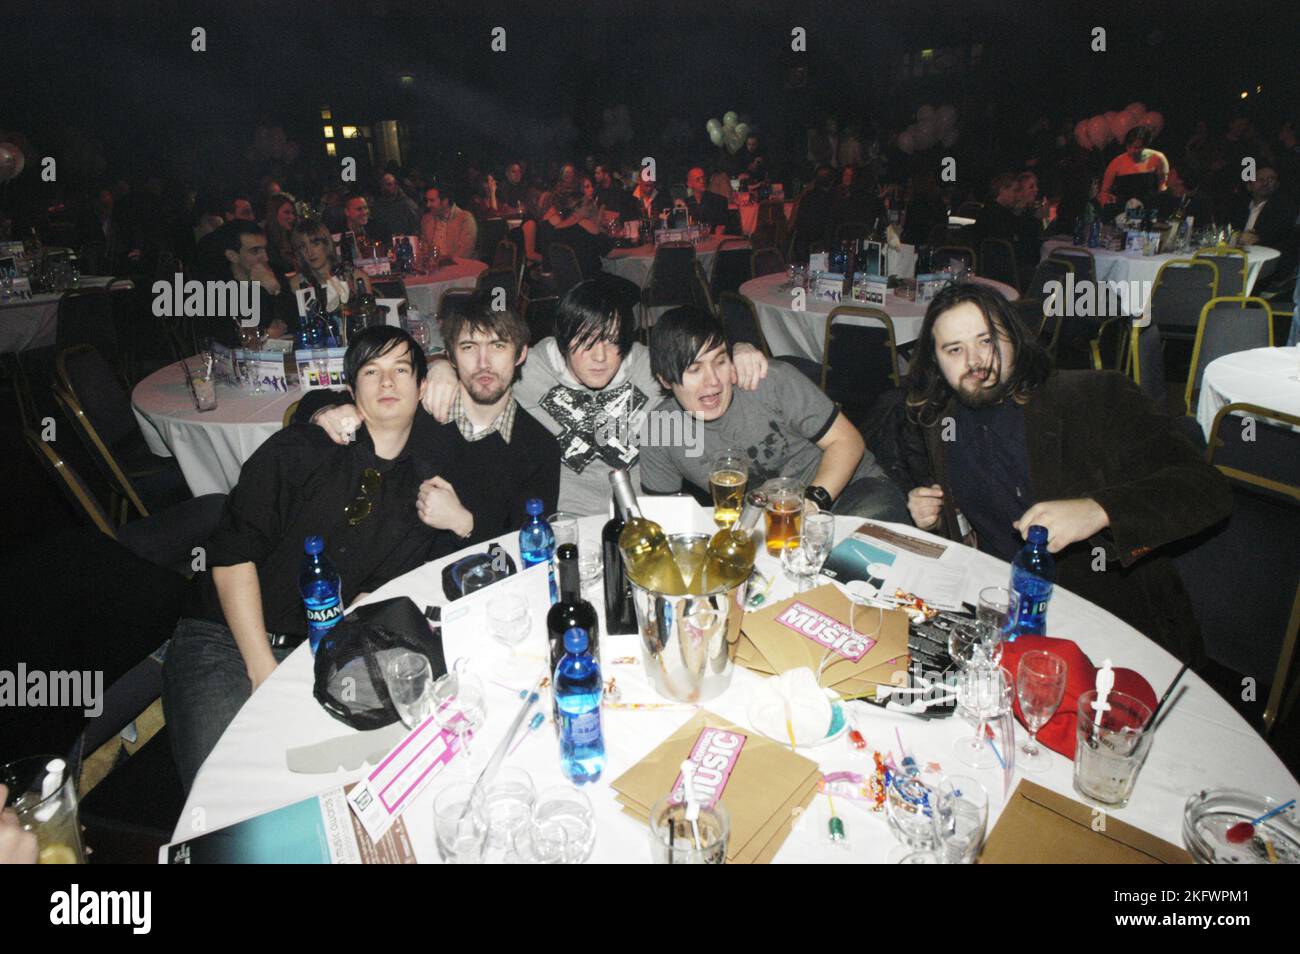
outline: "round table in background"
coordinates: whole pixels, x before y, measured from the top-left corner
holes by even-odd
[[[132,392],[132,406],[150,451],[161,456],[174,456],[194,496],[211,493],[227,493],[237,484],[242,465],[264,441],[281,429],[285,411],[303,396],[303,390],[257,394],[226,384],[216,385],[217,408],[206,412],[197,412],[179,361],[162,368],[140,381]]]
[[[639,287],[643,287],[650,273],[655,253],[656,246],[648,243],[625,249],[615,249],[601,259],[605,271],[631,281]],[[736,236],[718,236],[714,235],[695,245],[696,257],[704,269],[706,277],[711,277],[714,259],[721,243],[725,240],[740,242],[744,240]]]
[[[1300,417],[1300,347],[1269,347],[1249,350],[1219,357],[1205,367],[1197,409],[1197,419],[1208,439],[1217,411],[1230,403],[1248,403]]]
[[[1127,283],[1136,282],[1136,296],[1129,297],[1129,310],[1133,316],[1139,316],[1145,309],[1149,292],[1153,286],[1161,266],[1169,260],[1192,257],[1193,251],[1146,256],[1139,252],[1115,251],[1092,248],[1098,281]],[[1244,294],[1249,295],[1260,277],[1262,266],[1280,257],[1280,250],[1257,245],[1246,248],[1248,270]],[[1041,258],[1046,260],[1056,248],[1073,244],[1072,239],[1048,239],[1042,245]]]
[[[445,265],[428,275],[409,275],[403,277],[409,305],[424,316],[433,317],[437,315],[443,295],[447,290],[476,287],[480,274],[488,270],[486,264],[476,260],[458,260],[450,265]]]
[[[209,831],[359,779],[369,768],[306,775],[288,771],[285,752],[355,731],[328,715],[313,698],[313,658],[305,642],[283,662],[236,716],[199,771],[175,831],[177,841],[194,835],[193,818],[202,817]],[[1185,799],[1204,788],[1232,787],[1285,799],[1295,794],[1296,780],[1261,737],[1205,682],[1189,671],[1181,683],[1184,689],[1155,739],[1129,805],[1107,814],[1179,845]],[[406,595],[419,607],[443,605],[443,643],[447,662],[467,656],[471,670],[485,679],[488,716],[465,766],[457,759],[417,797],[403,816],[418,858],[436,861],[431,808],[434,795],[450,782],[474,779],[502,738],[519,705],[518,689],[494,683],[490,673],[511,653],[488,636],[485,609],[488,599],[515,592],[529,603],[532,623],[517,653],[535,658],[539,675],[546,652],[547,574],[540,565],[452,604],[443,596],[441,570],[461,553],[422,566],[378,589],[365,602]],[[856,755],[845,737],[799,751],[826,771],[871,772],[870,751],[897,752],[900,736],[917,763],[939,762],[947,772],[973,776],[989,791],[990,831],[1008,800],[1002,770],[967,769],[953,756],[951,745],[971,728],[961,717],[922,719],[857,702],[845,703],[869,748]],[[592,802],[597,828],[592,862],[648,863],[649,849],[645,825],[623,814],[610,784],[694,716],[691,706],[665,709],[602,711],[607,762],[601,781],[584,787]],[[1048,612],[1053,634],[1073,640],[1096,664],[1106,657],[1143,675],[1159,695],[1180,668],[1177,659],[1109,613],[1058,586]],[[828,842],[826,799],[814,798],[805,824],[795,824],[774,860],[799,863],[884,862],[896,844],[883,815],[845,798],[835,802],[848,832],[848,842],[837,848]],[[658,702],[644,672],[639,636],[608,636],[602,625],[601,648],[605,678],[615,677],[624,702]],[[993,557],[896,523],[889,528],[948,546],[938,564],[966,572],[963,597],[974,602],[981,587],[1006,584],[1009,566]],[[526,737],[505,764],[528,771],[538,791],[562,782],[555,733],[549,724]],[[748,707],[764,677],[737,665],[730,688],[702,707],[750,732]],[[710,512],[683,498],[646,498],[649,515],[671,530],[714,530]],[[1075,800],[1070,760],[1049,752],[1050,764],[1043,774],[1016,773],[1011,789],[1021,776]],[[773,603],[795,594],[777,561],[760,547],[757,568],[775,579],[769,595]],[[605,516],[580,519],[581,546],[598,539]],[[836,539],[843,539],[864,522],[860,518],[837,517]],[[584,593],[604,619],[598,584]],[[517,561],[517,534],[499,540]]]
[[[0,354],[16,353],[56,345],[58,310],[64,292],[48,292],[34,295],[27,299],[16,297],[0,304]],[[69,291],[99,288],[104,288],[114,279],[110,276],[85,275],[80,277],[78,288]],[[121,287],[131,287],[131,279],[117,279]]]
[[[762,331],[773,356],[795,356],[821,363],[824,354],[826,317],[837,303],[806,296],[804,311],[795,311],[790,288],[784,288],[788,281],[787,274],[777,273],[750,280],[740,287],[740,294],[753,301]],[[891,292],[886,298],[884,309],[893,321],[897,345],[913,342],[917,337],[927,308],[926,304],[898,298]],[[1012,301],[1020,296],[1010,285],[973,276],[971,280],[991,285]],[[841,319],[851,324],[868,324],[871,320],[853,317]],[[862,302],[840,302],[844,305],[862,305]]]

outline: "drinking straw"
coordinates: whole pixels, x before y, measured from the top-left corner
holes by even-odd
[[[1097,672],[1095,685],[1096,691],[1096,698],[1093,705],[1095,713],[1094,727],[1099,729],[1104,711],[1109,710],[1108,696],[1114,684],[1114,674],[1110,658],[1105,658],[1102,666]]]
[[[537,680],[533,689],[524,700],[515,718],[485,767],[476,780],[460,817],[461,821],[467,815],[473,803],[474,798],[495,774],[506,756],[515,737],[525,717],[538,697],[537,692],[542,686],[543,676]]]
[[[1157,717],[1160,713],[1174,690],[1189,667],[1189,664],[1184,663],[1175,676],[1158,702],[1147,723],[1154,731],[1157,723]]]
[[[784,701],[784,711],[787,731],[790,741],[792,753],[796,752],[796,740],[792,722],[792,714],[789,699],[785,697]]]
[[[693,785],[693,776],[695,769],[695,763],[688,759],[682,762],[680,767],[683,778],[684,793],[687,801],[686,818],[691,825],[695,847],[697,851],[701,851],[698,823],[700,808]]]

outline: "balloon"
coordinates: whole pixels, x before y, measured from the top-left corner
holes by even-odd
[[[1074,136],[1076,141],[1081,148],[1087,150],[1092,148],[1089,137],[1088,126],[1089,121],[1084,119],[1075,124],[1074,131]]]
[[[959,138],[959,131],[956,129],[951,129],[943,134],[942,145],[946,148],[950,148],[956,144]]]
[[[1143,103],[1135,101],[1127,106],[1124,111],[1133,114],[1138,117],[1140,117],[1146,112],[1146,108]]]
[[[924,104],[918,110],[916,116],[918,123],[924,123],[928,121],[933,121],[935,116],[935,110],[930,104]]]
[[[913,153],[915,146],[911,130],[905,130],[898,135],[898,146],[901,151],[910,155]]]
[[[1153,137],[1159,134],[1163,127],[1163,117],[1161,113],[1157,111],[1152,111],[1145,114],[1141,120],[1141,124],[1150,130]]]
[[[739,122],[734,131],[742,143],[746,140],[750,133],[750,128],[748,124],[744,122]]]
[[[955,107],[949,104],[946,104],[939,107],[935,113],[936,120],[940,130],[946,132],[954,127],[957,113]]]
[[[1106,119],[1102,116],[1098,115],[1091,118],[1088,122],[1088,132],[1090,141],[1094,149],[1102,148],[1107,143],[1109,138]]]
[[[1134,116],[1128,112],[1120,112],[1115,114],[1113,118],[1108,125],[1109,130],[1111,134],[1117,142],[1123,142],[1125,137],[1129,131],[1136,123]]]
[[[715,131],[719,133],[722,131],[723,127],[721,122],[715,118],[711,118],[706,123],[706,130],[712,135]]]
[[[722,146],[724,141],[723,138],[723,130],[720,128],[710,128],[708,131],[709,138],[714,146]]]
[[[740,148],[744,141],[736,133],[734,129],[726,133],[726,147],[730,153],[734,155]]]
[[[15,146],[9,143],[0,143],[0,183],[6,182],[15,177],[21,172],[23,161],[23,155]]]
[[[738,122],[738,116],[735,111],[729,110],[723,115],[723,127],[728,130],[733,130]]]

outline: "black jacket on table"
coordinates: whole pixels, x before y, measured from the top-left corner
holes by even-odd
[[[462,505],[474,515],[474,526],[470,539],[459,542],[462,547],[518,530],[527,521],[526,500],[535,497],[544,500],[544,515],[557,511],[560,477],[560,449],[555,437],[521,407],[517,406],[509,446],[497,432],[472,442],[463,438],[454,420],[441,425],[421,408],[415,414],[423,426],[412,434],[412,442],[418,441],[421,465],[427,468],[419,474],[420,482],[438,474],[451,483]],[[325,390],[305,394],[294,417],[295,425],[309,422],[313,414],[327,406],[353,403],[347,392]]]
[[[1057,371],[1023,405],[1032,501],[1092,498],[1106,510],[1111,526],[1089,540],[1078,542],[1055,555],[1059,585],[1113,613],[1193,666],[1204,660],[1204,648],[1188,596],[1172,562],[1158,549],[1216,524],[1231,514],[1232,500],[1227,481],[1175,428],[1173,419],[1161,412],[1130,379],[1113,372]],[[895,479],[913,480],[924,471],[920,485],[938,484],[945,489],[939,534],[961,540],[941,421],[952,411],[951,403],[934,426],[921,429],[921,442],[905,437],[898,446],[903,459],[888,461],[887,468]],[[1105,553],[1105,571],[1093,571],[1096,546]]]

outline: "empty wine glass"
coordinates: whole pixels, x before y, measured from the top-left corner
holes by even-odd
[[[489,843],[493,848],[510,849],[519,830],[526,825],[531,824],[535,795],[534,785],[531,776],[523,769],[512,767],[502,767],[485,790],[485,810],[489,825]]]
[[[973,864],[982,846],[987,826],[988,814],[988,794],[977,780],[962,776],[945,776],[932,788],[931,819],[933,828],[936,860],[943,864]]]
[[[1013,703],[1015,688],[1010,674],[999,666],[969,666],[957,675],[957,711],[976,722],[975,735],[958,738],[953,744],[953,752],[962,763],[974,768],[990,768],[1000,763],[999,756],[991,746],[987,726],[990,721],[997,719],[1009,710]]]
[[[1051,652],[1036,650],[1025,653],[1021,656],[1017,673],[1017,692],[1022,715],[1029,731],[1028,739],[1018,749],[1016,763],[1033,772],[1044,772],[1051,765],[1051,757],[1038,746],[1035,735],[1054,715],[1063,698],[1067,679],[1068,667],[1063,658]]]
[[[470,755],[469,744],[475,734],[483,725],[486,715],[486,698],[483,685],[478,678],[465,672],[454,670],[434,683],[432,692],[434,717],[442,728],[456,735],[459,747],[463,748],[467,759]]]
[[[949,631],[948,647],[950,656],[960,669],[981,668],[992,668],[1000,662],[1003,646],[1003,641],[999,632],[988,626],[977,623],[955,623]]]
[[[514,594],[508,594],[490,601],[486,611],[492,636],[503,645],[511,649],[513,655],[517,646],[527,638],[531,627],[531,615],[527,601],[521,596]]]
[[[489,832],[489,824],[484,791],[471,782],[453,782],[438,793],[434,801],[434,816],[437,847],[443,862],[449,864],[481,864]]]
[[[581,864],[588,859],[594,848],[596,833],[594,810],[589,797],[582,790],[570,785],[556,785],[540,793],[535,801],[533,815],[534,825],[542,837],[553,842],[560,840],[558,834],[550,834],[558,829],[564,831],[562,863]]]
[[[804,516],[800,534],[790,539],[787,545],[781,552],[781,563],[787,575],[797,583],[800,593],[813,585],[832,549],[834,525],[832,516],[828,514],[813,514]]]
[[[900,771],[894,774],[886,789],[886,813],[888,826],[905,851],[892,853],[891,859],[907,863],[923,863],[926,859],[917,856],[933,852],[935,846],[933,826],[930,817],[933,786],[939,779],[929,774],[910,775]]]
[[[404,725],[409,729],[413,729],[424,721],[433,711],[432,685],[433,681],[431,665],[426,657],[418,653],[407,651],[401,651],[391,656],[384,667],[383,674],[391,699]]]

